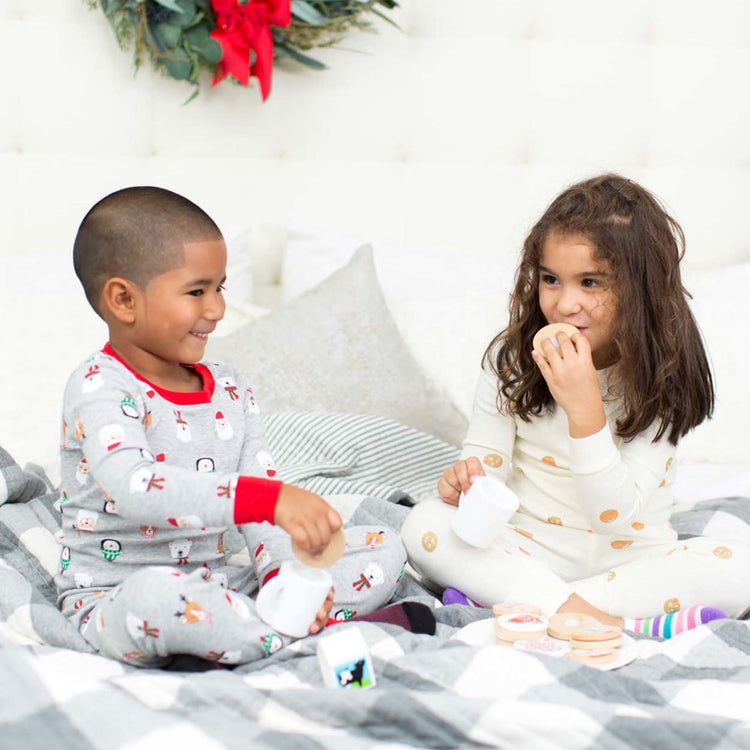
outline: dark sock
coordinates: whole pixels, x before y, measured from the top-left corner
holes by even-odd
[[[369,614],[356,616],[346,622],[361,621],[376,622],[395,624],[414,633],[434,635],[436,628],[436,620],[429,606],[422,603],[406,601],[388,606],[377,610]]]

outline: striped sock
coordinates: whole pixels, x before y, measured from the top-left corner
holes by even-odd
[[[726,618],[726,613],[716,608],[694,605],[678,612],[647,618],[638,618],[634,619],[624,618],[624,628],[633,632],[666,638],[670,638],[676,635],[694,628],[713,620]]]

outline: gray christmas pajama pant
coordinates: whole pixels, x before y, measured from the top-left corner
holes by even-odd
[[[210,571],[204,566],[185,573],[172,566],[152,566],[143,568],[112,589],[95,594],[77,604],[84,610],[94,605],[83,621],[81,632],[88,642],[103,655],[122,661],[147,667],[166,665],[172,655],[186,654],[225,664],[247,663],[270,655],[294,639],[276,632],[257,618],[255,600],[248,595],[287,559],[292,558],[289,535],[266,523],[241,527],[256,570],[227,566]],[[345,529],[347,548],[343,557],[330,569],[335,592],[330,618],[342,620],[377,610],[390,600],[403,574],[406,555],[396,532],[371,526],[353,526]]]

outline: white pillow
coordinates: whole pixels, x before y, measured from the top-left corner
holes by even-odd
[[[280,304],[279,293],[279,285],[281,273],[281,266],[287,234],[287,230],[281,226],[265,223],[260,223],[227,235],[228,262],[227,273],[228,278],[226,295],[227,300],[246,305],[253,304],[268,307]]]

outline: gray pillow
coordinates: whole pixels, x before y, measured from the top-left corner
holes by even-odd
[[[262,410],[267,413],[285,411],[330,411],[380,415],[424,431],[458,446],[466,433],[467,420],[442,392],[426,378],[403,340],[387,307],[377,280],[371,246],[365,245],[358,249],[348,264],[308,291],[291,300],[287,305],[222,337],[209,340],[206,358],[234,365],[247,378]]]

